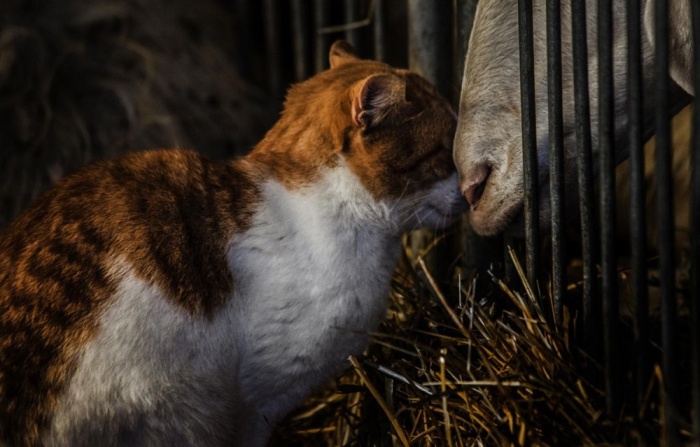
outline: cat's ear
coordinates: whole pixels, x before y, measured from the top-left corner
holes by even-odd
[[[404,78],[393,74],[382,74],[380,75],[373,75],[354,85],[351,91],[352,98],[351,113],[352,121],[356,126],[367,129],[377,125],[390,116],[403,110],[407,104],[406,97],[406,82]]]
[[[343,64],[350,62],[359,60],[355,53],[353,48],[348,42],[341,40],[336,40],[332,45],[329,53],[329,57],[330,67],[334,68]]]

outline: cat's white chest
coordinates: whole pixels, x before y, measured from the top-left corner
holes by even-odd
[[[125,264],[118,268],[121,281],[117,295],[100,317],[98,335],[79,352],[75,374],[57,406],[56,414],[44,439],[47,445],[62,445],[84,440],[85,445],[100,445],[117,438],[122,445],[146,445],[153,440],[170,445],[227,445],[237,440],[248,445],[263,445],[273,424],[343,369],[348,355],[360,353],[367,343],[366,332],[374,330],[385,313],[391,273],[399,251],[398,239],[380,225],[385,208],[362,205],[368,201],[366,197],[354,204],[341,198],[367,193],[349,179],[336,176],[304,192],[291,192],[271,181],[265,188],[265,198],[249,231],[234,235],[229,245],[228,259],[234,280],[234,295],[209,318],[195,316],[168,300],[162,289],[135,276],[133,266]]]
[[[314,190],[301,193],[290,193],[273,183],[267,188],[268,204],[257,216],[256,225],[236,245],[231,257],[235,275],[241,278],[244,288],[240,290],[244,303],[245,340],[241,358],[241,386],[250,401],[262,403],[259,410],[262,416],[275,421],[313,390],[324,384],[347,365],[346,360],[350,354],[358,354],[367,344],[367,332],[374,330],[385,313],[390,277],[398,252],[398,242],[384,231],[364,226],[354,221],[335,222],[333,217],[343,218],[345,210],[333,208],[344,204],[319,202],[326,194],[314,194]]]

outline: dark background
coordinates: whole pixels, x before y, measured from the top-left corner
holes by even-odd
[[[374,1],[248,0],[6,0],[0,3],[0,229],[24,209],[37,195],[61,177],[89,163],[131,151],[167,147],[193,148],[214,159],[224,159],[244,154],[257,143],[277,118],[285,90],[292,82],[306,78],[327,63],[327,50],[336,38],[352,39],[361,57],[374,58],[373,29],[371,23],[347,33],[343,30],[318,35],[318,25],[331,26],[368,18]],[[384,60],[401,68],[408,65],[406,0],[381,2],[385,40]],[[321,19],[314,8],[320,4],[323,10]]]

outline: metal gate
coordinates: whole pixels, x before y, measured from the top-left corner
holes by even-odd
[[[630,365],[622,362],[624,348],[620,336],[618,284],[615,225],[615,160],[612,40],[612,2],[599,1],[597,22],[599,69],[599,140],[591,141],[589,103],[585,0],[572,0],[572,16],[577,149],[582,234],[584,337],[595,345],[596,330],[602,317],[606,402],[608,414],[615,415],[626,405],[642,402],[653,365],[650,359],[648,300],[648,254],[646,242],[643,163],[644,119],[642,115],[641,13],[640,0],[626,1],[628,26],[629,149],[631,165],[631,246],[632,250],[631,281],[635,309],[633,323],[635,360]],[[691,346],[689,351],[681,353],[678,344],[677,297],[674,230],[674,213],[671,160],[671,116],[669,62],[669,11],[667,1],[656,1],[654,7],[655,55],[654,88],[656,143],[656,162],[659,238],[659,284],[661,296],[661,323],[663,434],[666,445],[679,445],[682,431],[691,429],[682,422],[692,420],[693,437],[697,442],[700,431],[700,347],[698,329],[700,322],[700,269],[700,201],[700,138],[697,134],[700,122],[696,99],[693,115],[690,286],[689,292]],[[560,1],[547,0],[547,44],[549,87],[548,91],[552,222],[552,287],[559,323],[565,288],[563,241],[563,151],[562,130]],[[541,278],[538,245],[537,167],[533,133],[535,128],[532,97],[534,93],[532,27],[532,0],[519,0],[519,6],[525,185],[527,219],[527,265],[530,282]],[[693,38],[697,49],[700,39],[700,4],[692,0]],[[681,387],[682,383],[692,383],[692,398],[690,415],[681,408]],[[622,382],[630,374],[635,380],[634,396],[624,396]],[[597,144],[600,156],[598,172],[594,172],[591,146]],[[691,356],[691,370],[681,368],[680,360]],[[597,207],[593,196],[594,182],[598,182],[600,192]],[[700,81],[700,70],[695,70],[694,79],[696,92]],[[700,66],[700,51],[695,51],[694,67]],[[600,283],[595,272],[600,265]]]
[[[598,2],[599,101],[600,139],[592,142],[590,126],[585,0],[571,0],[572,16],[578,188],[580,196],[583,331],[577,342],[592,353],[601,352],[608,414],[635,413],[647,390],[647,380],[652,374],[648,295],[649,291],[643,148],[646,137],[642,113],[641,14],[640,0],[626,0],[628,23],[629,148],[631,167],[631,285],[634,302],[634,361],[622,362],[625,346],[621,343],[618,288],[619,282],[615,227],[615,156],[612,63],[612,2]],[[276,96],[281,98],[286,84],[326,68],[328,50],[334,38],[343,38],[361,49],[360,55],[407,66],[430,80],[455,103],[458,99],[464,61],[477,0],[370,0],[360,1],[292,0],[288,2],[265,0],[262,4],[268,88]],[[655,1],[655,91],[656,171],[658,179],[659,279],[661,298],[661,349],[663,435],[667,445],[680,445],[682,430],[700,440],[700,250],[700,136],[693,132],[692,147],[693,163],[691,219],[690,291],[683,291],[690,306],[689,324],[690,350],[679,352],[676,277],[671,152],[668,2]],[[524,148],[526,231],[524,255],[529,283],[536,288],[550,281],[554,306],[553,325],[562,325],[567,292],[564,201],[562,115],[560,0],[546,0],[547,28],[550,186],[552,204],[551,227],[551,251],[541,252],[535,135],[532,0],[512,2],[519,15],[522,122]],[[486,241],[475,236],[464,226],[462,236],[465,264],[483,274],[493,261],[505,265],[504,277],[511,277],[504,256],[483,257],[485,245],[492,252],[505,253],[500,242]],[[694,49],[700,44],[700,2],[689,0],[692,7]],[[285,75],[282,61],[283,45],[291,48],[293,72]],[[681,403],[682,384],[690,384],[692,399],[689,405]],[[624,393],[623,381],[627,376],[634,379],[634,392]],[[694,70],[694,89],[700,92],[700,70]],[[693,113],[693,130],[700,130],[700,113]],[[680,368],[680,359],[690,357],[692,369]],[[396,15],[407,24],[406,30],[396,29]],[[599,147],[600,163],[594,163],[592,146]],[[551,271],[544,271],[543,257],[551,257]],[[694,67],[700,66],[700,50],[694,53]],[[291,41],[287,42],[280,30],[285,30]],[[700,104],[695,99],[694,111],[700,111]]]

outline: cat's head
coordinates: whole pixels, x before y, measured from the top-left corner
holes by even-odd
[[[417,74],[374,61],[358,59],[347,42],[337,41],[330,49],[330,69],[292,87],[288,93],[282,118],[271,134],[279,141],[275,132],[282,132],[299,142],[294,150],[324,166],[335,166],[341,163],[348,167],[375,200],[385,204],[391,211],[390,219],[401,231],[421,227],[442,227],[450,223],[468,207],[459,189],[457,173],[452,157],[452,145],[456,127],[456,116],[448,102],[430,83]],[[308,171],[298,173],[301,177],[308,178]]]

